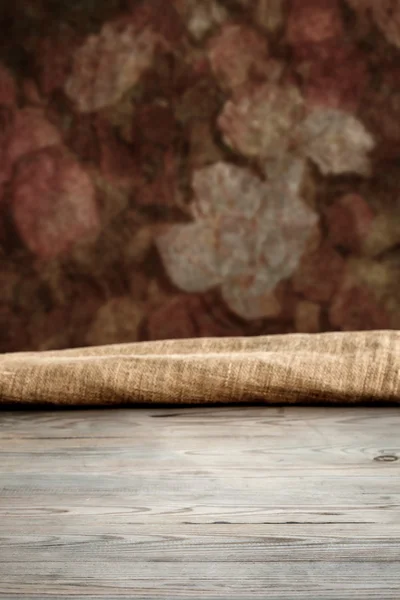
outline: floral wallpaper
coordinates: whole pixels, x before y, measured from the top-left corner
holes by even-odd
[[[47,349],[150,339],[386,328],[400,328],[400,0],[68,0],[12,0],[0,4],[0,91],[0,351]]]

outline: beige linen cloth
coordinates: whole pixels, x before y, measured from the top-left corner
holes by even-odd
[[[7,354],[0,356],[0,404],[58,405],[92,406],[120,404],[200,404],[246,402],[285,403],[334,403],[343,402],[354,403],[375,401],[400,402],[400,331],[377,331],[370,332],[317,334],[313,335],[294,334],[264,337],[199,339],[147,342],[69,350]]]

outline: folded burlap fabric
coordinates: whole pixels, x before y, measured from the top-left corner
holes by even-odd
[[[201,404],[243,402],[288,403],[304,402],[323,403],[382,401],[400,402],[400,332],[390,331],[372,332],[280,335],[266,337],[197,339],[148,342],[56,351],[5,354],[0,357],[0,403],[39,405],[47,404],[84,406],[122,404]]]

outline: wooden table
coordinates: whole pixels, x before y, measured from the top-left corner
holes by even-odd
[[[39,600],[77,599],[243,599],[400,599],[400,411],[393,408],[253,408],[134,409],[58,412],[0,412],[0,598]]]

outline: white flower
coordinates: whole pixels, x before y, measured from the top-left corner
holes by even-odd
[[[131,87],[137,83],[144,71],[150,67],[154,56],[157,38],[150,29],[137,30],[132,23],[121,23],[117,21],[104,24],[99,34],[89,36],[84,44],[75,52],[72,72],[65,85],[65,92],[76,104],[79,111],[84,112],[94,111],[116,104]]]
[[[194,176],[193,185],[196,198],[193,207],[194,223],[173,225],[157,238],[156,243],[170,278],[179,288],[187,292],[202,292],[216,286],[221,286],[221,292],[228,306],[239,315],[249,320],[269,316],[278,309],[272,293],[278,282],[290,276],[297,267],[307,241],[317,222],[317,215],[300,199],[299,192],[304,172],[304,163],[297,161],[289,166],[285,175],[269,183],[264,182],[248,170],[228,163],[221,162],[197,171]]]
[[[361,175],[370,175],[370,163],[368,154],[374,147],[374,140],[372,136],[365,128],[361,122],[346,112],[334,109],[315,109],[303,122],[301,128],[303,138],[302,143],[305,153],[313,162],[317,164],[323,174],[357,173]]]

